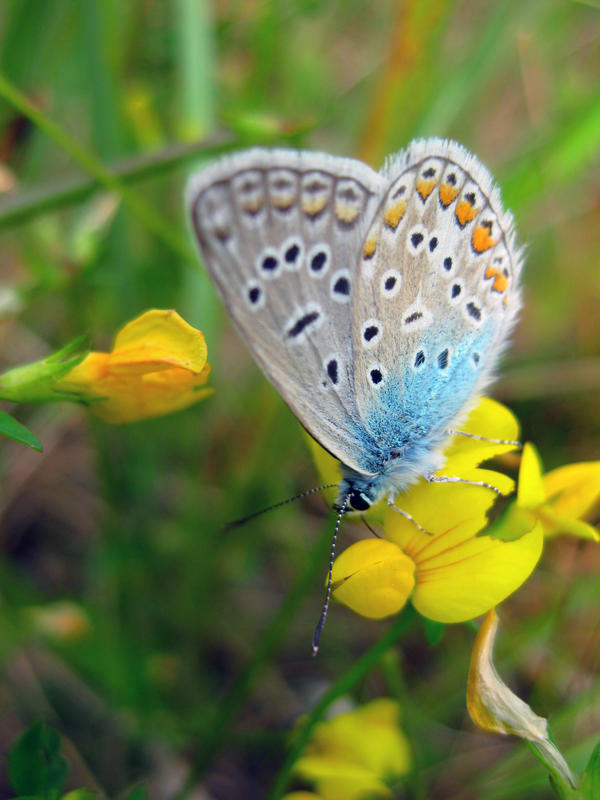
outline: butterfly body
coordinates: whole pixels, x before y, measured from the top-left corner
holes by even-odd
[[[514,242],[511,216],[504,212],[487,170],[459,144],[438,139],[416,140],[378,173],[357,161],[302,151],[253,149],[225,158],[192,177],[188,191],[190,216],[203,259],[234,322],[258,363],[310,434],[341,462],[343,476],[338,501],[360,511],[387,495],[393,497],[423,476],[429,477],[443,466],[448,431],[457,425],[490,380],[520,307],[519,277],[522,257]]]

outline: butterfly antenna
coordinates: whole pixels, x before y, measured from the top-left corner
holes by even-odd
[[[239,519],[228,523],[223,526],[222,530],[226,531],[242,525],[255,518],[265,513],[278,508],[292,502],[327,489],[336,488],[338,484],[327,484],[321,486],[306,490],[292,497],[265,508]]]
[[[331,544],[327,584],[324,602],[322,608],[320,617],[314,632],[312,644],[312,652],[313,658],[318,653],[321,634],[326,620],[330,600],[332,585],[332,573],[335,555],[337,540],[342,518],[347,511],[350,496],[348,493],[339,509]]]

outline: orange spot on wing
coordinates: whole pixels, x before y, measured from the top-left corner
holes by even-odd
[[[376,249],[376,236],[371,236],[366,242],[363,251],[363,257],[366,259],[370,259],[374,256]]]
[[[497,274],[496,278],[492,287],[493,290],[502,293],[507,289],[508,285],[508,280],[503,274]]]
[[[509,283],[508,278],[501,273],[497,268],[490,265],[488,266],[484,275],[485,279],[495,278],[494,282],[492,286],[492,290],[501,293],[507,289]],[[505,299],[505,305],[506,303],[506,297]]]
[[[417,182],[417,190],[424,202],[433,190],[437,182],[435,179],[428,179],[426,180],[422,179]]]
[[[274,197],[272,202],[275,207],[280,210],[284,211],[288,210],[293,206],[295,198],[292,196],[288,197]]]
[[[350,224],[355,221],[359,214],[359,209],[354,206],[348,205],[349,204],[337,203],[335,209],[336,217],[343,223]]]
[[[457,204],[456,211],[455,213],[461,227],[464,227],[468,222],[472,221],[476,213],[476,211],[472,204],[465,200],[463,200]]]
[[[477,226],[473,232],[472,239],[472,245],[475,251],[479,253],[483,252],[493,246],[495,243],[491,237],[490,234],[489,228],[484,226]]]
[[[323,198],[307,198],[302,203],[302,211],[309,216],[316,216],[323,211],[326,206],[328,201],[324,196]]]
[[[261,197],[256,197],[254,198],[249,198],[242,203],[242,209],[249,213],[257,213],[261,210],[263,203]]]
[[[393,230],[397,228],[406,211],[406,201],[402,200],[388,208],[384,216],[384,224]]]
[[[458,188],[449,184],[441,184],[440,189],[439,195],[441,203],[446,207],[451,204],[458,194]]]

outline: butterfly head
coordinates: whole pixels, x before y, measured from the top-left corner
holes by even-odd
[[[384,493],[382,488],[380,476],[366,476],[355,474],[346,467],[345,470],[348,473],[339,486],[339,494],[334,508],[338,510],[345,504],[347,511],[366,511],[373,505],[379,501]]]
[[[365,491],[355,488],[350,491],[347,496],[348,498],[348,504],[354,511],[366,511],[371,507],[372,501]]]

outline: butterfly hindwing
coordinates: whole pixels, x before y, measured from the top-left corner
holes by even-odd
[[[205,263],[234,322],[260,366],[310,434],[345,464],[360,471],[361,465],[355,437],[355,423],[358,417],[354,388],[354,364],[352,330],[352,300],[355,289],[356,257],[388,184],[385,178],[359,162],[316,153],[258,149],[225,158],[192,178],[188,191],[191,220]]]
[[[521,255],[515,248],[511,215],[502,212],[499,196],[486,169],[461,146],[440,140],[420,140],[384,168],[389,188],[361,247],[353,312],[354,323],[355,389],[359,414],[367,431],[390,447],[410,447],[416,442],[442,438],[449,426],[468,406],[468,400],[482,391],[494,370],[520,306],[518,283]]]

